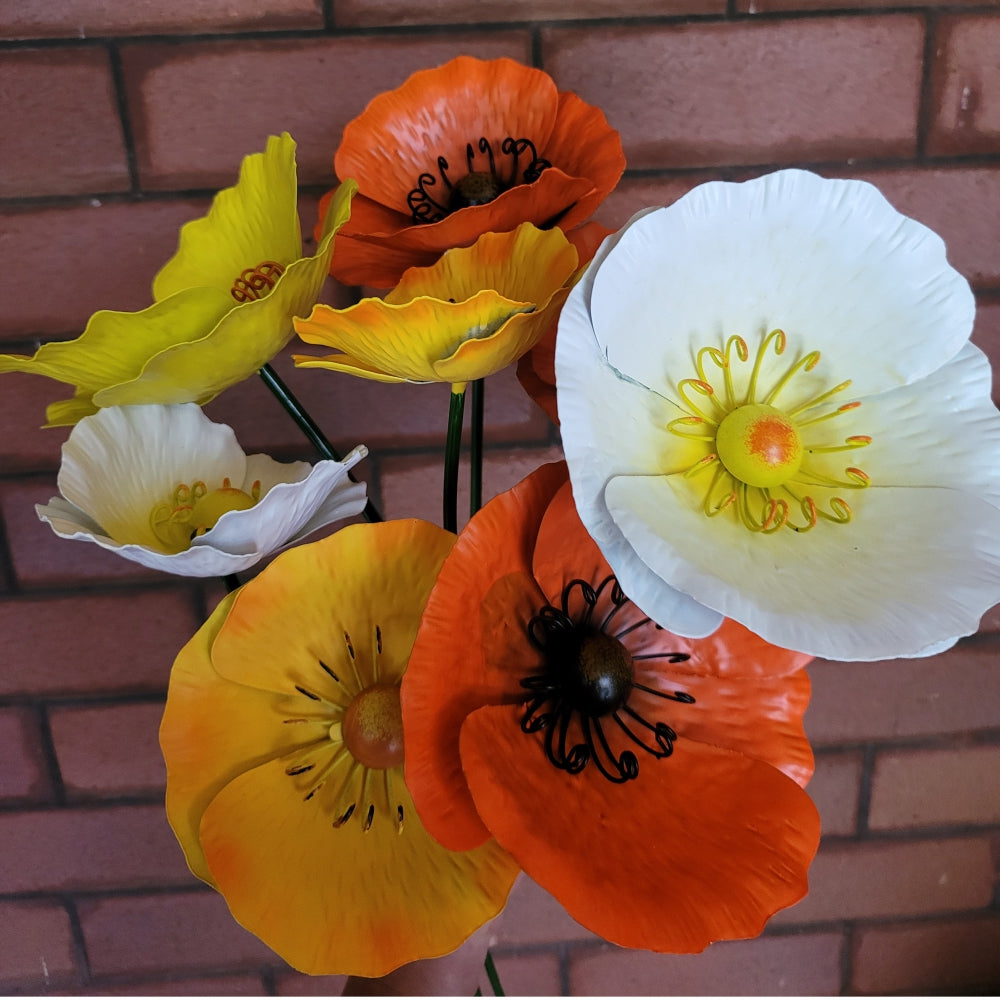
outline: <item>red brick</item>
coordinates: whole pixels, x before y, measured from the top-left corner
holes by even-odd
[[[700,173],[664,178],[623,178],[594,214],[593,219],[612,229],[620,229],[636,212],[649,207],[668,206],[700,184],[721,178]]]
[[[78,37],[228,31],[261,31],[297,28],[320,28],[323,24],[321,5],[317,0],[270,0],[265,8],[235,4],[228,0],[188,0],[181,7],[170,0],[145,0],[141,3],[124,4],[116,0],[73,0],[57,4],[38,4],[30,0],[5,0],[3,21],[0,25],[0,38]]]
[[[868,822],[871,829],[888,829],[927,826],[1000,823],[1000,746],[973,746],[953,749],[884,751],[876,757]]]
[[[510,56],[526,62],[530,57],[527,31],[478,35],[367,37],[196,43],[181,46],[167,45],[124,46],[122,55],[143,188],[160,189],[216,186],[233,182],[242,155],[263,148],[267,134],[288,130],[299,143],[297,158],[301,183],[333,183],[332,160],[343,126],[360,112],[376,93],[398,86],[415,70],[437,65],[461,53],[483,57]]]
[[[105,707],[55,708],[49,712],[50,727],[64,785],[70,792],[91,795],[122,795],[161,790],[165,783],[165,769],[158,742],[158,731],[163,709],[162,702],[117,705]]]
[[[548,943],[568,941],[598,941],[598,937],[571,918],[560,903],[526,875],[522,874],[514,885],[505,908],[489,927],[489,947],[505,949],[515,945]]]
[[[292,971],[288,971],[278,974],[275,981],[276,994],[280,996],[318,996],[331,997],[341,995],[348,977],[340,975],[336,976],[310,976]]]
[[[187,884],[192,878],[166,819],[162,806],[144,806],[43,810],[0,814],[0,838],[8,864],[0,872],[0,892],[51,891],[136,888],[169,884]]]
[[[831,11],[845,9],[856,11],[859,9],[868,11],[900,6],[896,0],[736,0],[736,10],[741,13],[757,14],[784,11]],[[938,6],[940,0],[908,0],[906,7],[915,7]],[[981,6],[981,0],[949,0],[948,7]]]
[[[29,712],[16,708],[2,708],[0,712],[0,760],[4,761],[0,773],[0,800],[41,799],[49,795],[50,787],[37,722]]]
[[[894,993],[928,994],[933,991],[963,992],[978,986],[995,987],[1000,981],[1000,918],[991,917],[865,928],[857,933],[853,963],[853,992],[871,995]]]
[[[77,194],[92,192],[129,190],[130,178],[107,53],[100,48],[72,49],[10,50],[0,53],[0,133],[5,137],[0,152],[0,197]]]
[[[67,435],[67,430],[43,429],[46,405],[58,398],[60,386],[48,379],[19,373],[5,373],[0,376],[0,426],[4,432],[0,437],[0,472],[9,473],[40,469],[57,470],[60,460],[61,446]],[[16,353],[31,353],[19,349]],[[73,394],[70,389],[65,396]]]
[[[500,955],[494,957],[497,974],[505,995],[510,996],[561,996],[561,980],[559,956],[555,950],[520,954]],[[483,973],[480,987],[483,996],[493,996],[488,977]]]
[[[860,753],[829,753],[817,755],[815,773],[807,788],[821,816],[823,836],[833,835],[844,836],[853,834],[856,830],[858,804],[862,767],[862,757]]]
[[[468,24],[489,22],[542,21],[607,17],[611,11],[606,0],[478,0],[473,5],[464,0],[336,0],[335,15],[337,25],[354,27],[365,26],[436,24]],[[614,17],[642,16],[652,13],[665,16],[691,14],[724,14],[726,9],[724,0],[668,0],[654,4],[647,0],[617,0],[613,7]]]
[[[6,524],[8,541],[18,582],[25,589],[49,585],[67,586],[99,581],[162,581],[162,573],[148,569],[105,550],[93,543],[62,538],[37,517],[35,510],[36,503],[46,503],[58,493],[53,475],[51,483],[0,484],[0,511]],[[61,436],[59,431],[49,430],[57,436]]]
[[[1000,61],[995,57],[1000,48],[1000,16],[946,16],[937,21],[934,57],[932,63],[932,98],[934,117],[927,139],[927,151],[935,156],[974,153],[994,153],[1000,151]]]
[[[222,897],[212,892],[199,891],[116,898],[81,902],[78,908],[91,968],[95,976],[129,973],[168,973],[175,975],[185,970],[198,971],[205,968],[238,971],[277,960],[271,950],[232,919]]]
[[[624,950],[605,945],[595,950],[572,949],[570,959],[570,992],[574,995],[811,995],[836,995],[840,993],[840,934],[769,936],[747,941],[716,943],[699,955],[659,955],[647,952]],[[670,920],[670,903],[664,902],[664,920]]]
[[[83,991],[79,991],[79,995],[94,996],[224,996],[242,995],[253,996],[267,995],[267,991],[259,975],[234,975],[159,981],[142,980],[119,984],[112,988],[96,989],[92,986]]]
[[[0,907],[0,988],[19,987],[26,992],[32,987],[39,988],[62,985],[76,981],[77,976],[71,927],[66,911],[61,906],[31,902],[1,902]]]
[[[96,200],[88,205],[11,212],[0,217],[0,298],[5,304],[0,316],[0,340],[23,339],[27,336],[78,335],[93,312],[99,309],[138,310],[151,304],[151,281],[158,270],[176,250],[179,225],[204,213],[206,202],[180,201],[102,204]],[[53,383],[49,401],[71,395],[73,390]],[[30,427],[43,421],[44,410],[21,422]]]
[[[1000,287],[1000,242],[996,239],[1000,210],[1000,169],[970,167],[933,169],[902,169],[850,175],[874,183],[897,209],[930,227],[945,240],[950,263],[976,286],[982,288]]]
[[[691,24],[678,27],[645,26],[601,29],[544,29],[544,64],[563,89],[570,89],[605,111],[611,125],[620,130],[629,168],[777,162],[863,156],[905,156],[914,153],[923,46],[923,22],[919,17],[909,15],[769,23]]]
[[[388,518],[399,517],[419,517],[440,524],[442,519],[442,493],[443,465],[439,459],[421,457],[391,457],[381,461],[380,489],[383,515]],[[497,494],[511,488],[540,465],[562,459],[561,449],[554,446],[549,448],[486,452],[484,457],[483,480],[483,503]],[[468,466],[464,457],[459,472],[458,505],[458,524],[460,528],[468,519],[469,503]]]
[[[994,728],[1000,718],[1000,673],[996,669],[998,650],[993,638],[969,641],[934,657],[860,663],[838,663],[816,659],[809,669],[813,687],[811,703],[805,718],[806,730],[814,744],[823,744],[980,730]]]
[[[972,341],[987,354],[995,370],[1000,369],[1000,301],[980,301],[977,307],[976,318],[972,337]],[[1000,399],[1000,381],[994,376],[993,396],[995,400]],[[995,626],[990,630],[997,630],[999,626]]]
[[[171,664],[177,653],[199,627],[192,594],[184,590],[160,589],[148,592],[132,591],[106,595],[81,595],[40,600],[18,599],[0,603],[0,661],[5,665],[0,674],[0,694],[136,691],[165,691]]]
[[[942,913],[987,907],[992,900],[994,876],[989,840],[974,838],[890,842],[871,842],[822,846],[810,870],[810,892],[802,901],[772,917],[772,924],[796,924],[834,920]]]

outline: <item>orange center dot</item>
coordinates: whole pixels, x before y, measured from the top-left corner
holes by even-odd
[[[803,449],[799,433],[793,422],[779,410],[766,404],[749,404],[737,408],[726,416],[720,424],[716,438],[716,450],[720,460],[733,477],[751,486],[763,488],[779,486],[796,474],[802,462]]]
[[[402,765],[404,759],[403,744],[403,733],[399,684],[380,684],[365,689],[352,700],[345,714],[343,722],[343,738],[349,752],[361,764],[369,768],[383,770]]]

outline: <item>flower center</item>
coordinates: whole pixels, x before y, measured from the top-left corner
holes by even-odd
[[[344,716],[342,725],[343,739],[349,752],[362,765],[371,769],[384,770],[402,765],[404,759],[402,719],[399,684],[378,683],[365,689],[352,700]]]
[[[233,298],[239,303],[256,300],[265,296],[272,290],[279,277],[284,273],[284,269],[279,263],[272,261],[263,261],[254,268],[247,268],[236,278],[230,291]]]
[[[250,494],[232,486],[228,476],[220,488],[209,491],[203,481],[197,480],[190,486],[185,483],[178,484],[175,488],[170,502],[155,505],[150,515],[150,525],[154,534],[168,552],[175,553],[186,550],[193,539],[211,530],[223,515],[231,511],[250,509],[260,500],[261,485],[259,480],[254,482]]]
[[[534,182],[551,163],[538,155],[534,145],[530,139],[506,137],[499,145],[499,155],[505,160],[500,164],[493,144],[483,136],[474,147],[472,142],[466,144],[466,175],[454,183],[448,176],[449,164],[445,157],[437,156],[437,172],[446,190],[436,199],[429,189],[437,186],[438,178],[428,171],[419,175],[416,187],[407,194],[407,202],[414,224],[434,223],[463,208],[487,204],[509,189],[521,183],[528,184]]]
[[[522,679],[520,685],[528,691],[520,727],[525,734],[543,733],[544,756],[556,767],[575,775],[592,762],[604,777],[617,784],[636,778],[639,768],[636,747],[657,758],[671,756],[677,733],[663,721],[648,722],[630,702],[635,691],[689,705],[695,699],[681,691],[669,692],[640,683],[636,677],[636,661],[626,642],[642,641],[644,649],[656,650],[655,635],[662,630],[647,617],[631,615],[616,626],[615,617],[632,605],[611,575],[595,588],[582,580],[574,580],[563,589],[559,608],[546,604],[527,624],[528,639],[543,658],[537,672]],[[687,653],[650,651],[637,657],[643,661],[677,663],[688,659]]]
[[[671,421],[667,429],[693,445],[700,456],[683,471],[683,478],[696,484],[704,513],[711,518],[727,512],[750,530],[768,535],[785,526],[797,532],[809,531],[822,520],[844,525],[853,519],[853,511],[841,492],[868,488],[871,479],[861,468],[837,466],[833,455],[868,446],[872,440],[867,434],[831,437],[829,421],[860,408],[858,401],[835,405],[831,399],[851,385],[850,379],[817,392],[814,384],[804,388],[805,376],[819,365],[820,352],[810,351],[785,368],[773,363],[786,351],[786,333],[776,328],[764,337],[752,363],[748,346],[741,336],[730,337],[724,350],[706,346],[697,353],[697,378],[682,379],[676,388],[687,415]]]

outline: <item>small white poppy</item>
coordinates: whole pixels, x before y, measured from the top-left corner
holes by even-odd
[[[975,303],[967,282],[947,264],[944,244],[932,231],[895,211],[872,185],[787,169],[747,183],[705,183],[670,207],[642,212],[604,243],[562,312],[557,338],[556,377],[562,436],[579,513],[630,597],[663,627],[697,637],[712,632],[724,616],[736,619],[773,644],[833,659],[862,660],[929,654],[976,630],[981,615],[1000,598],[1000,417],[990,398],[991,371],[984,354],[969,343]]]
[[[108,407],[79,421],[63,447],[58,483],[61,495],[35,510],[61,537],[86,540],[150,568],[195,577],[223,576],[247,570],[267,555],[302,538],[326,524],[360,513],[366,502],[366,485],[349,480],[347,471],[368,454],[364,445],[354,449],[341,461],[279,463],[262,454],[246,456],[228,425],[212,423],[197,404]]]

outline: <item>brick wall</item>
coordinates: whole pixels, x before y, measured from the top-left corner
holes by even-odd
[[[751,177],[780,164],[872,180],[898,208],[937,229],[980,298],[975,340],[1000,363],[1000,6],[972,0],[505,0],[191,0],[183,5],[155,0],[1,0],[0,16],[0,350],[31,352],[38,340],[75,336],[96,308],[138,309],[148,303],[150,278],[175,247],[178,224],[203,212],[215,186],[233,183],[242,154],[262,147],[266,135],[286,128],[298,139],[305,231],[311,231],[316,196],[331,184],[331,160],[342,127],[374,94],[458,53],[513,57],[549,70],[559,85],[602,107],[623,138],[630,171],[598,216],[615,227],[641,206],[668,202],[704,179]],[[155,729],[173,656],[221,594],[220,585],[176,582],[86,546],[59,540],[34,517],[33,504],[52,496],[63,431],[37,429],[54,388],[44,380],[6,374],[0,387],[0,992],[295,994],[338,991],[341,980],[299,977],[230,919],[223,901],[190,877],[162,813],[163,774]],[[1000,834],[1000,614],[992,612],[977,635],[935,659],[866,664],[817,663],[807,725],[819,756],[813,791],[825,822],[808,899],[775,919],[760,939],[714,946],[701,956],[671,957],[615,950],[579,927],[537,888],[523,883],[494,929],[498,965],[508,993],[818,994],[995,990],[1000,983],[1000,929],[995,870]],[[325,372],[294,371],[285,356],[278,367],[340,448],[366,442],[374,454],[360,469],[387,515],[438,518],[440,453],[446,417],[446,387],[380,386]],[[492,380],[487,395],[487,492],[495,494],[559,451],[555,433],[508,372]],[[233,423],[244,446],[283,458],[313,457],[262,385],[246,382],[208,407],[211,417]],[[331,301],[348,302],[352,291],[331,288]]]

